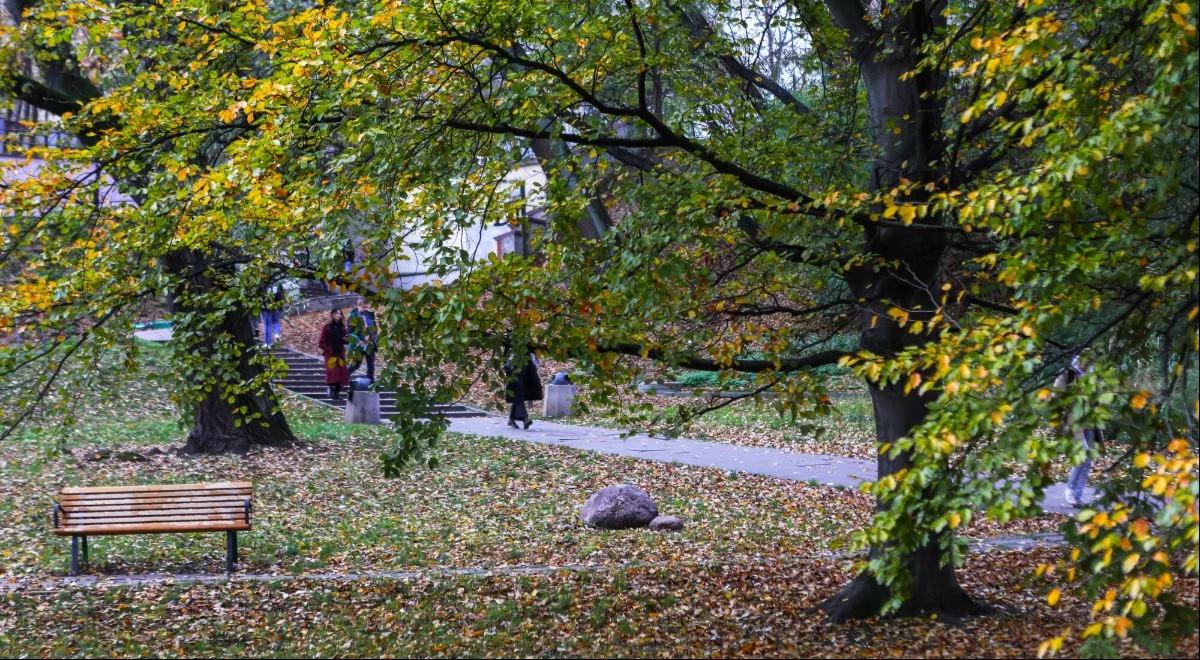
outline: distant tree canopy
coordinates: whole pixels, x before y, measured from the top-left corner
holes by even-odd
[[[824,605],[835,619],[891,612],[959,615],[984,611],[955,581],[965,544],[953,531],[980,513],[1001,521],[1037,515],[1057,464],[1086,457],[1071,429],[1104,426],[1112,441],[1096,475],[1101,499],[1067,525],[1074,548],[1058,569],[1046,568],[1052,605],[1066,588],[1098,599],[1094,624],[1082,631],[1096,650],[1131,634],[1146,646],[1187,633],[1195,616],[1171,601],[1171,576],[1197,573],[1197,229],[1197,11],[1185,2],[1106,0],[1091,2],[632,1],[606,3],[487,1],[238,4],[190,0],[153,4],[55,2],[28,18],[22,36],[92,57],[114,90],[64,120],[97,139],[85,149],[42,154],[57,165],[32,182],[5,188],[0,205],[17,211],[3,240],[5,254],[36,244],[49,258],[29,261],[3,289],[3,327],[53,323],[69,300],[73,323],[103,315],[122,295],[171,288],[157,261],[180,248],[238,264],[209,304],[219,311],[282,270],[340,278],[339,249],[353,234],[368,258],[350,286],[373,297],[386,331],[380,350],[408,411],[461,394],[485,363],[495,381],[507,343],[577,362],[591,402],[603,404],[650,364],[752,375],[755,395],[798,417],[827,414],[832,405],[814,369],[837,363],[863,377],[873,398],[879,447],[878,514],[854,542],[871,551],[859,577]],[[503,181],[527,149],[548,176],[545,228],[532,222]],[[456,238],[481,223],[508,222],[530,238],[529,251],[478,261]],[[386,468],[398,470],[438,436],[437,422],[402,420]],[[405,247],[421,249],[439,282],[407,290],[387,287]],[[140,181],[138,207],[96,208],[79,193],[104,181]],[[1077,353],[1096,367],[1067,388],[1052,387],[1053,376]],[[94,162],[98,173],[80,185],[68,174]],[[13,365],[41,344],[5,353]]]

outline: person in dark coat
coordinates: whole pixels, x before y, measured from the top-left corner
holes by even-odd
[[[508,423],[510,427],[518,428],[518,419],[526,430],[533,424],[525,402],[543,400],[543,389],[537,369],[540,365],[535,355],[531,351],[524,365],[519,371],[515,370],[511,356],[504,367],[507,380],[506,389],[506,401],[512,404],[510,411]]]
[[[347,330],[342,311],[338,308],[330,311],[330,320],[322,329],[319,341],[319,345],[325,361],[326,383],[330,389],[330,397],[336,401],[341,400],[341,389],[349,386],[349,372],[346,351]]]

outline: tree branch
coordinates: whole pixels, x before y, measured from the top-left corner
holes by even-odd
[[[781,359],[777,362],[772,360],[759,360],[733,359],[726,362],[719,362],[715,360],[694,355],[673,355],[661,349],[645,347],[639,344],[629,343],[619,343],[610,345],[602,345],[596,350],[606,353],[615,353],[646,358],[694,370],[711,371],[733,370],[744,372],[764,372],[777,371],[782,372],[799,371],[836,363],[844,356],[850,354],[840,351],[824,351],[802,357]]]
[[[747,91],[759,89],[767,92],[798,113],[804,115],[811,115],[813,111],[780,84],[743,63],[734,55],[717,55],[718,61],[723,69],[730,75],[747,83]],[[674,7],[684,25],[695,39],[702,44],[707,44],[716,36],[715,32],[699,10],[694,7]]]

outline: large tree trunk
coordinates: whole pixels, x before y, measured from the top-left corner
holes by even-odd
[[[917,184],[938,183],[938,164],[943,155],[942,111],[937,74],[924,71],[903,79],[901,75],[916,69],[920,43],[944,23],[940,2],[912,2],[882,18],[879,32],[862,20],[857,4],[831,0],[830,7],[839,23],[851,33],[866,88],[877,155],[872,172],[872,187],[879,192],[893,189],[905,180]],[[882,225],[865,231],[866,252],[879,258],[883,264],[866,264],[848,273],[849,282],[856,295],[867,302],[860,322],[862,347],[878,355],[890,357],[907,348],[932,341],[931,332],[912,333],[887,313],[892,307],[907,311],[909,322],[927,322],[936,313],[941,261],[945,248],[944,234]],[[912,585],[898,613],[904,615],[935,613],[950,618],[983,613],[988,608],[972,600],[958,585],[953,567],[941,565],[940,539],[934,536],[906,559]],[[870,383],[879,446],[902,438],[925,419],[929,400],[914,390],[905,394],[903,382],[883,387]],[[864,572],[820,606],[835,621],[878,615],[890,596],[889,589]],[[878,478],[911,466],[911,455],[903,453],[894,458],[878,456]],[[914,185],[906,201],[919,204],[929,195],[924,185]],[[945,219],[930,217],[921,222],[935,225]]]
[[[988,613],[989,608],[973,600],[959,585],[953,567],[941,565],[940,539],[935,537],[907,558],[907,568],[911,577],[911,590],[897,614],[907,616],[935,613],[944,619]],[[902,384],[880,388],[872,385],[870,389],[876,423],[877,440],[882,443],[897,440],[923,420],[927,409],[927,400],[914,394],[904,395]],[[890,597],[890,590],[867,573],[863,572],[820,606],[833,621],[877,616]],[[910,456],[902,453],[894,458],[881,454],[878,458],[878,474],[882,476],[895,473],[910,466]],[[880,550],[872,549],[872,556]]]
[[[184,449],[189,453],[244,453],[254,446],[286,447],[295,444],[296,440],[269,386],[256,393],[234,393],[232,403],[221,377],[217,377],[201,399],[194,404],[193,424]],[[202,316],[218,310],[195,308],[193,302],[197,296],[220,285],[214,281],[214,272],[203,254],[189,249],[168,256],[165,262],[166,269],[178,279],[183,290],[177,292],[172,301],[176,312]],[[254,333],[254,319],[249,311],[240,307],[221,310],[221,322],[214,335],[230,338],[237,355],[237,381],[248,382],[262,375],[262,367],[251,360],[256,348]],[[211,357],[215,342],[205,339],[192,348],[201,352],[204,358]]]
[[[192,428],[188,436],[185,451],[189,453],[244,453],[254,446],[267,446],[286,447],[295,444],[296,439],[269,387],[256,395],[241,393],[235,394],[233,404],[229,403],[224,389],[218,384],[210,389],[195,409]],[[249,353],[254,350],[253,319],[245,312],[238,311],[227,314],[222,330],[235,338],[244,351],[239,362],[239,378],[248,381],[261,375],[261,368],[248,360]],[[259,417],[239,424],[237,420],[247,418],[234,412],[243,408]]]

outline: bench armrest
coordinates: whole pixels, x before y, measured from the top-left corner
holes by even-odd
[[[244,501],[245,513],[245,520],[247,525],[249,525],[251,520],[251,515],[252,507],[251,500],[248,496]]]
[[[53,503],[52,514],[53,527],[56,528],[60,527],[60,513],[62,513],[62,509],[60,504],[56,501]]]

